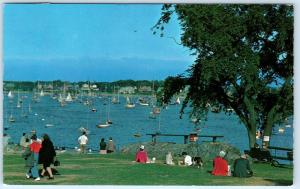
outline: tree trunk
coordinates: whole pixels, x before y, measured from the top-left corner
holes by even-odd
[[[263,143],[262,147],[264,148],[268,148],[270,141],[272,133],[272,124],[271,124],[267,122],[264,124],[264,130]]]
[[[256,142],[256,127],[255,125],[253,126],[248,126],[247,129],[248,133],[249,147],[250,149],[254,147],[254,145]]]
[[[264,130],[263,145],[262,147],[264,148],[268,148],[271,138],[272,132],[273,122],[274,124],[275,119],[276,111],[275,113],[276,106],[274,106],[268,113],[266,117],[265,118],[263,125]]]

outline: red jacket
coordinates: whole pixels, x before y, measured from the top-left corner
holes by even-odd
[[[213,161],[213,169],[212,174],[216,176],[227,176],[228,170],[228,165],[226,160],[219,156],[217,156]]]
[[[31,144],[30,145],[30,150],[35,153],[39,153],[40,150],[42,146],[41,143],[35,141]]]
[[[147,162],[148,158],[147,152],[145,151],[139,151],[138,153],[137,151],[136,158],[136,162],[145,163]]]

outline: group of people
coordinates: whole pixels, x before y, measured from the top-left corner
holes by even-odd
[[[19,144],[23,147],[24,151],[22,155],[22,156],[25,160],[25,165],[28,169],[26,176],[27,179],[33,178],[35,181],[39,181],[40,179],[46,175],[46,171],[48,174],[48,179],[54,179],[53,173],[52,172],[51,165],[54,161],[55,156],[56,158],[56,153],[52,142],[50,138],[47,134],[44,134],[41,139],[38,138],[35,131],[32,131],[30,136],[26,137],[26,134],[23,134],[22,139],[21,137],[22,144]],[[39,164],[43,164],[42,170],[39,174]]]
[[[104,138],[101,139],[99,143],[99,153],[102,154],[112,153],[116,151],[116,147],[113,141],[112,137],[110,137],[108,142],[106,143]],[[78,138],[78,142],[80,147],[80,149],[79,149],[81,153],[86,153],[86,147],[88,143],[88,139],[87,134],[86,132],[83,132],[81,136]]]
[[[99,153],[102,154],[112,153],[116,151],[116,148],[114,143],[112,137],[110,137],[108,143],[106,143],[104,138],[102,138],[99,144],[100,149]]]
[[[224,157],[226,156],[226,152],[224,151],[220,151],[219,155],[213,159],[213,166],[212,175],[219,176],[224,176],[245,177],[251,177],[253,174],[249,161],[246,154],[242,154],[239,158],[234,161],[233,170],[231,170],[230,166]],[[201,167],[203,166],[203,162],[201,158],[199,157],[195,157],[193,158],[185,152],[182,152],[182,155],[183,159],[178,161],[178,165],[189,166],[195,165],[196,166]],[[135,157],[135,161],[139,163],[149,163],[151,162],[145,149],[145,146],[141,145]],[[164,162],[168,165],[174,165],[172,154],[171,152],[168,152],[166,156],[166,161]]]
[[[221,150],[218,156],[214,158],[213,163],[213,168],[212,175],[219,176],[225,176],[244,177],[250,177],[253,175],[252,168],[251,170],[249,159],[248,161],[247,156],[246,154],[242,154],[239,158],[234,161],[233,169],[232,171],[229,164],[228,166],[228,163],[224,158],[226,154],[226,152],[222,151]]]

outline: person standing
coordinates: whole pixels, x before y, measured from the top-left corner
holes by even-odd
[[[20,139],[19,145],[22,147],[22,151],[24,151],[26,147],[27,146],[28,146],[26,143],[26,133],[23,133]]]
[[[27,138],[26,137],[25,141],[27,145],[25,148],[23,153],[22,154],[23,159],[24,157],[25,163],[25,167],[29,168],[28,169],[26,176],[28,178],[32,177],[31,176],[31,174],[27,174],[31,172],[31,168],[33,167],[34,163],[34,156],[30,149],[29,142],[30,144],[30,140]]]
[[[107,154],[106,146],[107,146],[104,138],[102,138],[99,144],[100,148],[100,154]]]
[[[113,153],[116,149],[115,145],[112,139],[112,137],[110,137],[108,142],[107,149],[107,153]]]
[[[250,165],[249,160],[248,160],[246,155],[244,154],[242,154],[241,157],[235,160],[233,168],[234,169],[233,172],[233,176],[236,177],[242,177],[244,178],[253,176],[253,173],[250,167]]]
[[[40,179],[38,171],[39,152],[42,146],[42,144],[37,141],[37,136],[33,134],[31,138],[32,142],[30,145],[30,150],[32,154],[33,152],[33,165],[29,171],[27,172],[26,177],[29,178],[32,176],[35,180],[35,181],[39,181]]]
[[[78,138],[78,142],[80,146],[80,149],[81,153],[85,153],[86,146],[88,142],[88,137],[86,136],[86,132],[83,132],[81,136]]]
[[[228,174],[228,164],[226,160],[224,158],[226,154],[224,151],[220,151],[219,156],[215,157],[213,161],[213,168],[212,175],[219,176],[227,176]]]
[[[44,134],[42,138],[42,148],[40,149],[39,156],[39,162],[43,164],[43,168],[41,174],[42,178],[47,170],[49,175],[49,179],[54,179],[50,165],[51,165],[52,162],[53,164],[54,158],[56,155],[56,153],[52,142],[47,134]]]

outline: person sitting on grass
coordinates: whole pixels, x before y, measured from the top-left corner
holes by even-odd
[[[100,148],[100,154],[107,154],[106,146],[107,146],[104,138],[102,138],[99,144]]]
[[[233,168],[233,176],[236,177],[249,177],[253,176],[253,173],[250,167],[250,165],[249,160],[248,160],[246,155],[244,154],[242,154],[241,157],[235,160]]]
[[[179,165],[190,166],[193,164],[192,161],[192,160],[191,156],[186,153],[188,152],[182,152],[183,160],[181,161],[179,161]]]
[[[107,153],[113,153],[116,149],[115,145],[112,139],[112,137],[110,137],[107,145]]]
[[[174,165],[172,154],[171,152],[168,152],[166,156],[166,164],[169,165]]]
[[[139,150],[136,154],[136,162],[141,163],[147,163],[148,161],[148,155],[146,151],[145,152],[145,147],[142,145],[141,145]]]
[[[224,151],[220,151],[219,156],[215,157],[213,161],[213,168],[212,175],[219,176],[227,176],[228,174],[228,164],[226,160],[224,158],[226,154]]]

